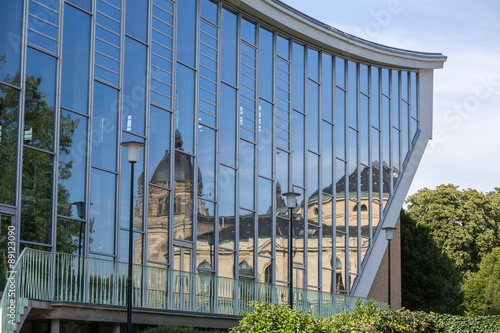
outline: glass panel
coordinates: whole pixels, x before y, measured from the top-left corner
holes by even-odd
[[[254,257],[254,250],[255,228],[255,218],[254,213],[246,210],[240,209],[239,224],[239,275],[249,276],[253,277],[254,275],[253,263]]]
[[[380,128],[380,117],[379,94],[379,69],[375,67],[371,67],[371,94],[370,94],[372,113],[372,126],[377,127],[375,128]]]
[[[297,208],[294,209],[292,219],[292,234],[293,240],[292,244],[293,254],[293,262],[304,263],[305,252],[304,248],[305,234],[305,230],[304,213],[305,207],[304,190],[294,186],[293,191],[300,194],[297,198]]]
[[[84,113],[88,113],[88,91],[90,47],[90,16],[87,14],[69,5],[65,5],[64,18],[64,27],[62,61],[61,106]]]
[[[114,171],[116,170],[117,133],[118,103],[118,91],[115,89],[95,81],[94,92],[94,100],[92,128],[92,165]]]
[[[170,113],[154,106],[151,106],[150,115],[150,136],[155,139],[149,141],[149,171],[150,183],[160,186],[170,188]]]
[[[372,129],[372,146],[371,144],[372,150],[372,196],[374,200],[380,201],[381,186],[380,175],[380,133],[377,129]]]
[[[382,163],[384,170],[383,172],[384,176],[384,192],[386,187],[386,185],[389,190],[390,186],[389,184],[390,178],[389,178],[390,158],[390,134],[391,130],[389,114],[390,114],[389,105],[389,99],[383,95],[382,100],[382,108],[383,106],[382,113],[383,126],[382,131]]]
[[[245,19],[241,19],[241,38],[253,45],[255,45],[256,39],[255,40],[256,31],[255,24],[250,22]]]
[[[86,163],[86,154],[87,142],[86,138],[87,130],[87,118],[65,110],[61,110],[60,134],[59,143],[59,162],[58,166],[59,170],[58,195],[58,215],[77,217],[85,220],[85,214],[77,209],[77,205],[85,205]]]
[[[357,198],[357,184],[358,158],[357,154],[358,138],[358,132],[352,129],[349,129],[349,153],[348,168],[347,172],[349,179],[349,198]]]
[[[345,89],[345,60],[340,58],[335,58],[335,74],[336,86],[340,87]]]
[[[216,193],[215,184],[215,131],[207,127],[200,125],[198,131],[199,135],[198,140],[199,140],[198,153],[198,196],[208,199],[215,200],[215,191]]]
[[[124,78],[123,101],[123,129],[142,135],[144,134],[145,116],[145,107],[146,65],[146,46],[128,37],[125,40],[125,65]]]
[[[289,225],[290,223],[288,218],[284,219],[277,216],[276,221],[276,280],[285,282],[288,281],[288,245]]]
[[[139,155],[137,163],[134,163],[134,178],[133,182],[134,218],[133,224],[134,226],[134,230],[138,230],[143,231],[143,222],[144,178],[144,148],[140,148]],[[120,178],[121,186],[120,227],[128,229],[130,225],[130,209],[131,163],[128,162],[127,155],[127,148],[122,146],[122,155],[121,174]],[[131,137],[124,137],[122,141],[143,141],[139,138],[130,136]]]
[[[2,170],[0,174],[0,203],[11,205],[15,205],[16,187],[17,152],[18,123],[19,91],[4,85],[0,85],[0,170]]]
[[[334,293],[336,292],[334,285],[335,277],[334,275],[336,271],[324,269],[322,273],[322,287],[321,289],[323,292]]]
[[[308,185],[306,193],[308,200],[308,221],[314,223],[319,223],[318,218],[318,201],[320,193],[319,192],[319,176],[318,164],[319,156],[309,151],[307,160],[308,164]]]
[[[381,81],[382,89],[382,94],[389,96],[389,70],[384,68],[382,68],[381,73],[381,77],[382,83]]]
[[[218,275],[222,277],[233,278],[234,278],[234,274],[235,252],[231,250],[223,249],[219,249],[218,258],[219,262],[219,266]]]
[[[8,267],[8,263],[7,258],[9,258],[8,248],[11,241],[15,241],[15,236],[16,231],[13,219],[11,216],[5,215],[0,215],[0,232],[2,236],[0,239],[0,286],[0,290],[4,290],[7,277],[8,273],[11,269]]]
[[[318,152],[319,144],[319,119],[320,115],[319,110],[319,85],[308,79],[308,108],[307,112],[308,120],[308,148],[313,151]]]
[[[336,273],[336,288],[337,292],[346,292],[346,278],[345,274],[346,268],[346,261],[345,263],[346,255],[346,238],[345,234],[337,233],[336,238],[336,265],[335,269]]]
[[[322,54],[322,76],[321,80],[322,98],[322,118],[330,122],[333,122],[333,92],[332,87],[333,83],[332,70],[332,56],[326,54]]]
[[[142,264],[142,246],[143,234],[141,233],[133,232],[132,249],[133,263],[138,265]],[[129,230],[120,230],[120,245],[119,252],[118,261],[124,262],[128,262],[129,250]]]
[[[285,199],[282,194],[288,192],[289,170],[289,154],[281,150],[277,149],[276,156],[276,181],[277,179],[276,187],[276,211],[279,216],[287,216],[287,209]]]
[[[335,146],[336,152],[336,157],[338,158],[345,159],[345,129],[346,125],[345,120],[345,93],[341,88],[336,88],[336,99],[335,120],[336,142]]]
[[[236,100],[236,90],[233,88],[225,84],[221,84],[221,92],[220,129],[219,133],[220,137],[219,143],[220,147],[220,163],[235,167],[236,151],[236,115],[237,111]]]
[[[400,127],[400,121],[399,106],[400,102],[399,85],[399,71],[393,70],[391,71],[392,75],[392,95],[391,93],[392,108],[393,126],[399,129]]]
[[[56,53],[57,49],[58,31],[57,27],[58,15],[57,11],[58,9],[58,1],[44,1],[43,6],[41,6],[31,1],[30,2],[29,8],[28,25],[29,30],[28,35],[28,41],[51,52]]]
[[[40,149],[44,149],[52,151],[54,146],[54,117],[55,89],[56,59],[48,55],[28,47],[27,58],[26,91],[25,103],[24,130],[24,143]]]
[[[361,262],[362,263],[366,255],[368,249],[370,245],[370,238],[364,237],[363,236],[360,240],[360,250],[361,254],[360,258]]]
[[[417,84],[417,73],[411,71],[410,76],[410,99],[411,107],[411,117],[412,117],[418,120],[417,105],[418,105],[417,94],[418,89]]]
[[[358,129],[358,122],[357,101],[358,97],[357,84],[357,68],[355,63],[349,61],[348,64],[348,124],[353,128]]]
[[[263,178],[259,178],[258,215],[258,255],[272,256],[272,225],[273,221],[272,198],[272,181]]]
[[[418,126],[418,122],[414,119],[412,117],[411,122],[411,133],[410,131],[412,139],[412,140],[414,139],[417,132]]]
[[[360,163],[367,165],[369,165],[369,133],[370,129],[369,120],[369,98],[361,93],[360,96],[360,122],[359,135]]]
[[[185,66],[178,64],[177,66],[176,93],[175,124],[176,122],[175,143],[175,149],[190,153],[194,152],[194,127],[195,121],[194,116],[195,108],[194,110],[195,92],[194,88],[195,76],[195,72]]]
[[[148,211],[147,244],[147,260],[162,263],[168,263],[168,230],[169,222],[170,200],[170,191],[160,187],[154,186],[149,187]]]
[[[23,151],[22,185],[21,214],[21,222],[20,239],[22,240],[47,244],[51,244],[51,230],[52,218],[51,220],[52,194],[53,156],[48,154],[25,147]]]
[[[394,182],[395,182],[399,175],[400,171],[400,131],[396,129],[393,128],[392,139],[393,142],[392,147],[392,153],[393,161],[392,159],[393,172]]]
[[[309,49],[308,47],[308,77],[313,80],[317,82],[319,82],[319,53],[317,50]]]
[[[177,33],[177,59],[182,62],[192,67],[195,67],[195,56],[196,48],[195,44],[196,32],[196,0],[184,0],[178,2]],[[183,78],[183,75],[179,76]]]
[[[147,26],[148,10],[147,1],[139,0],[126,0],[126,34],[134,37],[144,42],[147,42]]]
[[[259,256],[258,261],[259,267],[257,276],[258,280],[256,281],[263,283],[273,283],[272,258],[260,257]],[[271,295],[269,292],[265,293],[265,297],[271,297],[272,293]]]
[[[76,221],[68,219],[58,218],[57,233],[57,242],[56,251],[59,252],[76,255],[84,255],[85,239],[85,222]]]
[[[323,192],[333,195],[333,126],[326,122],[322,122],[322,148],[322,168],[321,172],[322,178],[322,182],[321,187]]]
[[[281,57],[287,60],[289,60],[289,53],[290,41],[287,39],[281,36],[277,36],[277,54]]]
[[[91,180],[91,194],[90,219],[90,233],[89,248],[91,252],[114,254],[115,216],[115,197],[116,175],[96,169],[92,169]]]
[[[334,232],[332,215],[333,211],[333,199],[331,196],[323,194],[322,197],[322,255],[322,268],[331,268],[330,263],[333,253],[333,240]]]
[[[192,240],[193,208],[194,181],[193,166],[193,158],[186,154],[176,151],[175,154],[174,190],[174,214],[173,237],[177,239]]]
[[[300,111],[304,112],[304,105],[305,83],[304,79],[305,75],[304,62],[304,46],[293,42],[292,51],[293,55],[292,56],[292,66],[293,70],[292,71],[293,75],[292,79],[293,83],[293,108]]]
[[[302,269],[294,268],[293,272],[294,276],[293,285],[295,288],[304,288],[305,290],[306,286],[304,284],[304,270]],[[306,300],[302,300],[302,294],[298,294],[299,299],[295,300],[297,301],[295,302],[302,303]]]
[[[259,96],[271,101],[273,100],[272,94],[273,96],[273,33],[267,30],[260,28],[259,33]]]
[[[273,141],[272,143],[273,135],[272,128],[273,124],[272,120],[273,116],[272,104],[269,103],[263,100],[260,100],[259,111],[258,141],[258,174],[272,179],[272,170],[273,148]]]
[[[23,1],[19,0],[15,1],[0,1],[0,13],[10,13],[7,15],[3,15],[2,19],[0,22],[0,51],[0,80],[17,86],[18,86],[20,82],[19,74],[20,66],[20,48],[21,44],[20,39],[22,26],[22,7]],[[12,42],[12,38],[16,38],[15,42]]]
[[[349,243],[348,247],[349,251],[349,274],[358,274],[358,250],[359,246],[358,242],[357,223],[357,210],[352,212],[352,202],[350,202],[350,210],[352,213],[352,218],[350,215],[349,222]]]
[[[254,173],[255,158],[254,145],[241,139],[240,152],[240,206],[250,209],[254,209],[254,191],[255,171]]]
[[[402,102],[401,105],[402,105],[401,116],[402,114],[401,133],[402,153],[401,157],[402,163],[404,160],[409,150],[409,115],[410,109],[409,111],[409,106],[406,102]]]
[[[91,10],[91,0],[69,0],[67,1],[73,3],[73,4],[78,6],[83,9],[90,12]]]
[[[401,99],[402,99],[408,102],[409,100],[408,95],[409,97],[408,90],[408,72],[404,71],[402,71],[400,72],[401,76]]]
[[[368,77],[368,66],[366,65],[360,64],[359,69],[359,78],[360,76],[359,86],[360,92],[362,92],[366,94],[368,94],[368,88],[369,84]]]
[[[320,273],[319,264],[319,226],[308,225],[308,256],[307,267],[308,281],[308,285],[318,287],[319,285],[319,277]]]
[[[202,263],[210,263],[210,268],[206,267],[206,269],[214,270],[214,246],[215,240],[214,236],[215,228],[215,220],[214,216],[215,204],[204,200],[199,200],[198,203],[199,204],[197,216],[197,268]]]
[[[191,269],[191,253],[192,253],[191,249],[180,247],[175,247],[174,245],[174,263],[173,268],[174,270],[185,271],[190,271]],[[176,284],[180,284],[180,282],[176,282]],[[181,279],[181,276],[177,277]]]
[[[293,140],[292,139],[293,145],[292,157],[293,173],[292,175],[293,179],[293,184],[299,186],[304,186],[304,143],[305,139],[304,128],[304,115],[298,112],[294,111],[293,114],[293,130],[292,134]]]
[[[237,16],[223,8],[222,11],[221,36],[221,72],[222,80],[234,86],[236,85],[237,50]],[[223,97],[220,101],[224,101]]]
[[[369,167],[362,167],[363,169],[361,172],[361,191],[359,195],[360,214],[360,218],[361,224],[360,223],[361,231],[361,236],[371,237],[370,231],[370,227],[369,210],[370,206],[369,195],[370,170]]]
[[[201,6],[201,16],[214,24],[217,24],[217,4],[211,1],[207,0],[203,0],[200,2]]]
[[[233,249],[235,248],[235,208],[236,204],[235,199],[235,170],[224,166],[220,166],[219,187],[220,185],[219,215],[219,245],[226,248]]]
[[[341,231],[346,232],[345,223],[345,195],[346,177],[345,162],[336,159],[335,175],[336,189],[336,206],[335,210],[336,214],[336,225],[337,231]]]

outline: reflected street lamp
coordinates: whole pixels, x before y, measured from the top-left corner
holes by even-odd
[[[487,306],[488,315],[490,315],[491,305],[494,303],[490,300],[489,300],[485,303]]]
[[[290,224],[289,222],[288,245],[288,267],[289,289],[289,305],[292,310],[293,308],[293,269],[292,246],[292,220],[293,210],[297,205],[297,196],[301,196],[299,193],[291,192],[287,192],[282,195],[286,197],[287,207],[289,210],[289,218]]]
[[[139,149],[144,146],[144,143],[133,141],[126,142],[122,142],[121,145],[127,148],[127,157],[128,161],[131,165],[131,174],[130,197],[130,211],[129,234],[128,278],[127,289],[127,333],[132,333],[132,280],[133,258],[133,190],[134,168],[134,164],[138,161],[139,153]]]
[[[383,227],[385,228],[381,228],[385,231],[386,238],[388,242],[388,302],[389,308],[391,305],[391,250],[390,245],[393,238],[394,231],[397,228],[393,227]]]

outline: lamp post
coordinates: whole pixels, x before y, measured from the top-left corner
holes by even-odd
[[[127,292],[127,333],[132,333],[132,281],[133,259],[133,190],[134,168],[134,164],[138,161],[139,153],[139,149],[144,146],[144,143],[133,141],[129,141],[127,142],[122,142],[121,145],[127,148],[127,155],[128,161],[131,165],[131,174],[130,197],[130,210],[129,233],[129,244],[128,269]]]
[[[385,231],[386,238],[388,242],[388,305],[391,306],[391,250],[390,245],[393,238],[393,234],[396,229],[395,227],[383,227],[385,228],[381,228]]]
[[[287,192],[282,195],[286,197],[287,207],[289,210],[289,217],[290,223],[289,223],[288,246],[288,267],[289,289],[289,305],[292,310],[293,308],[293,268],[292,245],[292,220],[293,210],[297,205],[297,197],[301,194],[293,192]]]
[[[485,303],[487,306],[488,315],[490,315],[491,305],[494,303],[490,300],[489,300]]]

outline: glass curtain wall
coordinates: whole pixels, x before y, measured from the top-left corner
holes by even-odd
[[[390,197],[398,185],[419,128],[418,72],[400,68],[380,67],[333,54],[282,33],[216,0],[151,0],[145,1],[95,0],[95,8],[85,1],[25,1],[15,0],[0,3],[0,11],[11,13],[0,25],[0,203],[18,227],[21,246],[123,261],[127,261],[129,232],[133,232],[134,262],[283,285],[288,282],[288,234],[292,235],[295,286],[333,292],[349,293]],[[146,144],[134,166],[133,193],[130,187],[130,167],[122,141],[138,141]],[[301,193],[290,220],[283,193],[290,191]],[[13,43],[9,36],[22,36],[22,18],[27,18],[27,43]],[[133,196],[133,230],[129,230],[129,196]]]

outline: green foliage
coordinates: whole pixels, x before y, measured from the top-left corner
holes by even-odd
[[[492,301],[491,310],[491,314],[500,314],[500,248],[495,248],[492,252],[484,257],[479,267],[479,271],[477,273],[471,274],[466,278],[462,288],[464,295],[464,309],[467,313],[475,315],[483,315],[487,313],[487,307],[485,303],[488,300]]]
[[[452,260],[437,245],[428,226],[419,223],[402,209],[401,216],[401,257],[405,259],[401,261],[402,305],[407,309],[441,313],[457,313],[460,303],[460,277]]]
[[[196,329],[191,327],[169,326],[157,326],[159,327],[149,328],[142,331],[140,332],[143,333],[222,333],[226,331],[220,330],[208,330],[210,331]]]
[[[296,332],[311,333],[318,332],[316,329],[316,321],[309,313],[303,312],[298,312],[291,309],[286,305],[277,305],[258,302],[251,302],[250,306],[254,311],[245,313],[242,320],[240,321],[240,325],[230,330],[231,333],[244,333],[287,332]]]
[[[396,310],[389,308],[381,310],[372,302],[363,304],[357,299],[355,311],[345,312],[329,318],[314,319],[308,313],[292,311],[287,305],[271,305],[263,303],[253,303],[254,312],[245,313],[239,326],[229,331],[232,333],[298,332],[321,333],[346,333],[350,332],[361,333],[384,333],[439,332],[433,318],[422,312],[413,312],[404,309]]]
[[[500,316],[462,316],[443,314],[432,314],[428,316],[433,319],[441,329],[440,332],[451,333],[455,333],[459,332],[466,333],[496,333],[500,332]]]
[[[462,277],[471,272],[475,272],[484,254],[490,253],[493,248],[500,246],[500,187],[486,194],[472,189],[460,191],[458,187],[450,184],[438,186],[435,190],[424,188],[407,199],[409,215],[420,224],[428,227],[438,247],[450,257],[455,263],[455,267]]]

